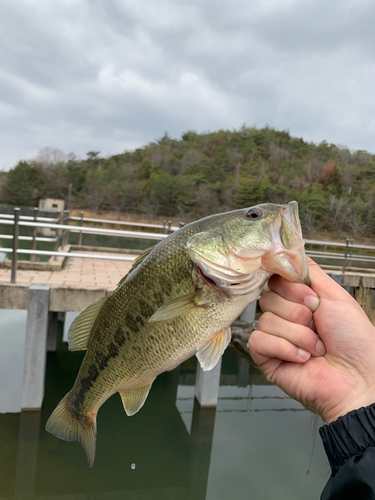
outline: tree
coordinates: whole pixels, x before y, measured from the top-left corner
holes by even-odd
[[[103,182],[103,174],[101,170],[90,170],[87,174],[86,179],[85,186],[82,197],[84,202],[87,207],[95,211],[99,211],[101,209],[106,198],[105,188],[105,184]]]
[[[98,159],[99,153],[100,155],[100,151],[90,151],[86,153],[88,160],[94,160]]]
[[[151,188],[151,198],[154,204],[157,208],[158,213],[169,216],[175,215],[181,211],[184,211],[194,200],[194,187],[192,181],[186,177],[178,176],[173,176],[169,174],[162,174],[155,176]]]
[[[31,165],[25,161],[20,161],[15,167],[8,172],[7,178],[5,184],[2,186],[5,193],[5,197],[4,202],[15,205],[27,206],[32,204],[34,185],[30,180],[31,172]]]
[[[262,194],[260,190],[261,186],[261,179],[240,177],[239,179],[237,191],[235,197],[235,206],[238,208],[242,208],[251,206],[255,205],[261,201]]]
[[[318,183],[314,183],[311,189],[302,193],[299,198],[299,207],[300,217],[303,229],[309,238],[313,237],[317,229],[323,226],[325,219],[328,215],[329,211],[328,202],[328,195],[324,191],[322,185]]]

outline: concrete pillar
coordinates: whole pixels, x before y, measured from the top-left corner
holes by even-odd
[[[245,321],[250,324],[254,322],[255,321],[255,317],[257,305],[257,298],[256,300],[247,306],[241,314],[240,316],[240,320]]]
[[[341,274],[335,273],[331,273],[330,276],[334,281],[340,285],[342,284],[342,274],[340,273]]]
[[[50,312],[49,315],[49,324],[48,328],[47,345],[47,352],[56,352],[57,341],[58,319],[58,312]]]
[[[25,357],[23,379],[22,397],[21,410],[40,410],[43,401],[44,393],[45,371],[46,363],[47,341],[49,310],[49,303],[50,287],[45,285],[31,285],[29,288],[29,298],[25,350]]]
[[[201,406],[206,407],[214,407],[217,405],[219,388],[222,358],[221,357],[217,364],[212,370],[208,371],[203,371],[199,363],[197,364],[196,381],[195,392],[195,396]]]

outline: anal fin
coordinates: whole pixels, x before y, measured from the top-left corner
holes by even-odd
[[[152,381],[147,383],[125,391],[121,392],[119,391],[125,411],[128,416],[131,416],[138,412],[144,404],[147,397],[151,388],[154,378]]]
[[[231,333],[230,326],[216,333],[213,338],[197,351],[196,355],[199,361],[203,371],[208,371],[214,368],[217,363],[224,352],[229,343],[231,339]]]

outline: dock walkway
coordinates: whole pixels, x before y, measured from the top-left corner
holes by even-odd
[[[108,260],[74,257],[74,251],[72,251],[72,257],[68,257],[65,261],[63,269],[58,271],[34,270],[18,270],[17,275],[17,285],[29,286],[35,284],[39,284],[48,285],[52,287],[75,287],[91,289],[107,289],[110,291],[114,289],[119,281],[131,268],[132,262],[116,260]],[[0,285],[11,283],[11,269],[0,268]],[[113,255],[113,253],[98,252],[98,255]],[[138,254],[127,254],[127,256],[136,258]],[[81,249],[79,253],[84,253]]]

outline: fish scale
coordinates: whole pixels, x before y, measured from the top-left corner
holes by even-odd
[[[267,279],[274,272],[284,273],[288,280],[307,281],[307,269],[296,202],[286,205],[263,204],[246,209],[215,215],[187,225],[169,236],[136,260],[128,275],[121,280],[115,291],[86,309],[73,323],[69,332],[69,350],[88,349],[72,390],[63,398],[47,422],[47,430],[63,440],[79,440],[85,450],[90,467],[94,463],[96,436],[96,415],[101,405],[115,392],[120,393],[126,413],[131,416],[143,406],[154,379],[161,373],[172,369],[195,353],[204,370],[213,369],[230,340],[230,326],[246,306],[256,298]]]

